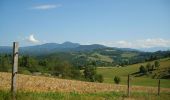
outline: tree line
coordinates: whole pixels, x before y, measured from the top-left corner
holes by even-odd
[[[19,58],[18,72],[22,74],[33,74],[38,72],[42,74],[40,75],[48,75],[56,77],[71,79],[84,80],[84,81],[99,82],[103,82],[103,76],[98,74],[97,74],[96,70],[96,66],[94,62],[94,64],[89,64],[83,65],[85,66],[81,68],[77,66],[74,66],[71,62],[64,58],[64,59],[61,58],[56,56],[52,56],[44,58],[45,57],[40,58],[32,56],[24,55],[20,55]],[[11,72],[12,66],[12,55],[8,54],[0,54],[0,71],[7,72]]]
[[[154,70],[159,69],[160,65],[159,61],[155,61],[154,64],[148,63],[147,62],[146,66],[142,65],[139,67],[139,72],[146,75],[146,74],[150,74],[148,73]]]

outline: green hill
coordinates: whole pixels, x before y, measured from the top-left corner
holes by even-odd
[[[127,75],[130,74],[135,73],[139,71],[139,67],[142,65],[144,65],[144,66],[148,63],[154,64],[153,63],[155,62],[153,61],[149,62],[141,63],[130,65],[129,65],[126,67],[101,67],[97,68],[97,71],[98,73],[103,75],[104,77],[104,82],[107,83],[114,83],[113,79],[115,75],[116,76],[118,76],[122,79],[121,80],[120,84],[126,84],[127,82]],[[168,70],[166,69],[170,69],[170,58],[166,58],[158,60],[160,61],[160,66],[159,70],[156,70],[151,73],[153,74],[147,75],[149,76],[145,75],[138,77],[134,77],[134,75],[131,75],[132,79],[132,84],[136,85],[151,86],[157,86],[157,79],[153,79],[152,76],[154,73],[161,74],[161,70],[163,74],[164,73],[166,73],[164,72]],[[170,80],[168,79],[161,79],[161,86],[164,87],[170,87]]]

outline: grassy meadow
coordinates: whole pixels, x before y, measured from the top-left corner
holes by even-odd
[[[121,92],[109,92],[93,93],[86,93],[82,94],[74,92],[67,93],[57,92],[27,92],[21,91],[16,93],[16,100],[137,100],[135,99],[142,100],[168,100],[170,96],[170,94],[168,93],[162,93],[158,96],[159,95],[155,94],[150,93],[150,94],[142,92],[132,92],[130,97],[127,97],[125,93]],[[11,95],[12,94],[8,91],[4,91],[0,90],[0,99],[3,100],[12,100]]]
[[[129,65],[126,67],[101,67],[97,68],[97,73],[102,74],[104,78],[104,82],[107,83],[114,83],[114,76],[118,76],[121,77],[121,81],[120,84],[127,84],[127,75],[130,74],[140,71],[139,70],[140,65],[146,65],[148,62],[144,62],[146,63],[141,63],[137,64]],[[155,86],[153,87],[157,86],[158,79],[157,81],[157,79],[153,79],[151,78],[153,77],[149,76],[144,75],[144,76],[137,77],[133,77],[132,75],[131,80],[131,84],[133,85],[150,86]],[[166,59],[162,59],[158,60],[160,61],[160,67],[159,71],[160,70],[164,68],[169,68],[170,66],[170,58],[164,58]],[[170,80],[168,79],[161,79],[161,87],[170,88]],[[155,62],[153,61],[151,62],[148,63],[154,64],[153,63]],[[157,71],[154,72],[157,73]]]

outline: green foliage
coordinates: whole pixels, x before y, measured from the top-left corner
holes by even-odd
[[[68,62],[64,61],[65,62],[59,63],[55,65],[53,71],[54,69],[54,75],[59,76],[60,74],[63,78],[70,75],[71,73],[71,66]]]
[[[29,56],[22,56],[21,58],[20,56],[19,62],[20,60],[19,64],[20,66],[25,67],[29,67]]]
[[[157,61],[154,62],[155,68],[159,69],[158,68],[160,67],[160,63]]]
[[[41,66],[47,66],[47,60],[41,60],[37,63]]]
[[[28,70],[22,69],[23,70],[19,69],[19,73],[29,75],[33,74]]]
[[[147,73],[147,70],[142,64],[139,68],[139,72],[145,74]]]
[[[114,82],[117,84],[119,84],[121,80],[120,77],[116,76],[114,78]]]
[[[96,67],[94,66],[89,66],[85,67],[84,71],[83,71],[85,79],[88,81],[95,82],[96,81],[102,83],[104,80],[103,76],[101,74],[97,74],[96,69]]]
[[[126,93],[120,92],[104,92],[88,93],[78,93],[72,92],[68,93],[60,92],[30,92],[18,91],[16,94],[16,100],[121,100],[126,99],[125,94]],[[130,98],[136,99],[149,100],[151,99],[156,100],[168,100],[169,98],[169,93],[160,93],[160,95],[158,96],[154,93],[137,92],[131,92],[131,94]],[[8,91],[0,90],[0,100],[12,100],[10,91]]]
[[[62,77],[63,78],[67,78],[71,77],[69,78],[79,79],[81,76],[80,70],[72,66],[69,62],[65,61],[61,62],[59,62],[54,65],[55,66],[50,69],[53,75]]]
[[[0,55],[0,71],[7,72],[11,71],[12,67],[11,69],[12,63],[12,56],[7,54],[2,54],[4,55]]]
[[[83,72],[86,79],[92,82],[94,82],[95,81],[96,69],[94,66],[87,66],[86,68],[85,66],[84,72]]]
[[[27,68],[30,72],[34,73],[32,72],[36,72],[40,71],[41,68],[39,68],[38,60],[33,57],[29,56],[21,56],[19,59],[19,66],[22,67]]]
[[[104,81],[103,75],[99,74],[96,74],[95,76],[95,80],[101,83]]]
[[[146,66],[147,72],[148,72],[152,70],[152,65],[149,63],[148,62]]]
[[[81,79],[81,75],[80,70],[74,67],[72,67],[71,72],[71,73],[70,77],[76,79]]]

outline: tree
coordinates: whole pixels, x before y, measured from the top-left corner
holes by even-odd
[[[29,56],[22,56],[19,63],[21,67],[29,67]]]
[[[45,60],[41,60],[37,63],[41,66],[47,66],[47,61]]]
[[[0,71],[6,71],[4,72],[8,71],[7,66],[8,64],[6,59],[5,58],[1,58],[0,61],[1,61],[0,64]]]
[[[146,66],[147,72],[148,72],[152,70],[152,65],[149,63],[148,62]]]
[[[77,79],[79,79],[81,76],[80,70],[78,68],[72,67],[71,68],[71,77]]]
[[[94,66],[89,66],[85,67],[84,71],[84,75],[86,79],[92,82],[94,82],[95,81],[96,69]]]
[[[155,66],[153,64],[152,67],[152,72],[154,70]]]
[[[59,76],[60,74],[63,78],[68,77],[72,76],[71,75],[71,67],[72,67],[70,63],[67,61],[62,61],[64,62],[60,62],[56,63],[54,69],[51,70],[54,70],[54,75]]]
[[[103,76],[100,74],[96,74],[95,76],[95,80],[101,83],[104,81]]]
[[[117,84],[119,84],[121,80],[120,77],[116,76],[114,78],[114,82]]]
[[[139,72],[145,74],[146,74],[147,70],[146,69],[142,64],[139,69]]]
[[[155,68],[159,69],[158,68],[160,67],[160,63],[157,61],[154,62]]]
[[[0,71],[2,71],[7,72],[11,70],[12,63],[11,62],[11,58],[10,60],[11,56],[6,54],[5,55],[1,55],[0,58]]]

